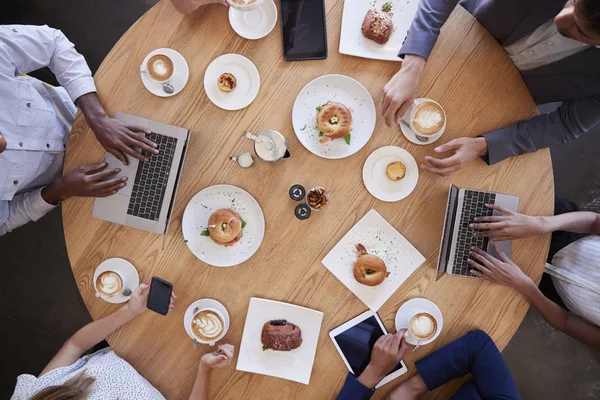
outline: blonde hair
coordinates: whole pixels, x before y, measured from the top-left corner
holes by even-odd
[[[34,395],[30,400],[82,400],[87,398],[89,394],[91,385],[95,382],[95,378],[87,376],[84,370],[61,385],[57,385],[46,388]]]

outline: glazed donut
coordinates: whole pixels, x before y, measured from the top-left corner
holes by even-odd
[[[383,260],[375,255],[368,254],[365,247],[361,244],[357,244],[356,248],[358,252],[358,256],[354,266],[354,278],[360,283],[369,286],[376,286],[382,283],[389,273]]]
[[[352,114],[348,107],[340,103],[334,102],[329,102],[321,107],[321,108],[317,115],[317,128],[324,134],[320,142],[325,142],[331,140],[341,138],[350,133],[352,129]]]
[[[241,238],[242,232],[242,223],[240,215],[232,209],[221,209],[214,212],[210,217],[208,223],[208,229],[210,237],[215,243],[226,246],[229,246],[237,242]]]

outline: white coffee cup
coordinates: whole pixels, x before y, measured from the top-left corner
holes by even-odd
[[[228,4],[233,8],[242,12],[249,11],[253,10],[259,7],[263,2],[263,0],[256,0],[248,4],[243,0],[237,0],[239,1],[231,0],[227,0]]]
[[[422,342],[426,342],[434,338],[439,328],[439,323],[433,315],[426,311],[418,311],[413,314],[410,318],[408,324],[407,330],[404,336],[413,338],[415,341]],[[428,334],[420,335],[416,334],[415,329],[420,328],[429,328],[428,323],[431,322],[431,330]]]
[[[98,274],[98,275],[94,280],[94,287],[96,292],[96,296],[105,299],[114,297],[120,295],[122,291],[126,286],[125,281],[122,275],[116,271],[112,270],[107,270]],[[103,279],[105,277],[109,288],[114,285],[115,289],[112,291],[102,290],[98,288],[98,281]]]
[[[229,328],[229,316],[224,314],[215,308],[209,307],[204,307],[193,314],[191,319],[189,328],[192,334],[196,341],[203,344],[207,344],[213,346],[220,340],[225,336]],[[196,317],[203,314],[209,313],[208,314],[212,313],[217,315],[222,322],[223,326],[220,332],[213,337],[208,337],[209,335],[201,337],[195,331],[196,327],[195,326]],[[210,330],[210,321],[207,321],[208,327]]]
[[[439,103],[431,99],[425,98],[420,98],[415,100],[402,118],[407,125],[418,140],[424,143],[435,141],[441,137],[445,131],[447,123],[447,117],[444,109]],[[414,115],[423,107],[422,103],[431,103],[437,110],[441,111],[441,118],[443,122],[440,127],[436,127],[434,131],[426,133],[421,132],[416,125],[418,125]]]
[[[170,81],[176,73],[176,69],[175,64],[171,57],[165,54],[161,53],[156,53],[148,57],[142,65],[140,65],[140,71],[146,75],[150,80],[159,83],[166,83]],[[167,70],[170,69],[170,73],[164,79],[153,76],[152,72],[149,69],[148,65],[153,58],[155,57],[167,59],[170,64],[167,68]]]

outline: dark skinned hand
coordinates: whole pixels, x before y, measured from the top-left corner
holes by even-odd
[[[107,163],[98,163],[100,164],[84,165],[68,173],[61,178],[57,184],[60,188],[61,196],[63,200],[70,197],[105,197],[116,193],[118,189],[124,187],[127,177],[116,179],[104,180],[107,178],[120,172],[120,168],[110,169],[106,169]]]

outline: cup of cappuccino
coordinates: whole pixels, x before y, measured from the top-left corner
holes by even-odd
[[[229,319],[218,310],[214,308],[204,308],[197,311],[193,316],[191,320],[190,327],[192,334],[199,343],[208,344],[212,346],[223,337],[224,337],[228,330],[229,326]]]
[[[228,4],[233,8],[240,11],[249,11],[255,9],[262,4],[263,0],[227,0]]]
[[[430,314],[426,312],[419,312],[410,318],[408,325],[407,333],[415,339],[419,341],[425,341],[429,340],[434,337],[437,331],[437,322],[435,318]]]
[[[409,121],[410,127],[417,138],[419,140],[423,142],[432,142],[436,140],[444,133],[446,126],[446,115],[444,110],[440,104],[433,100],[425,98],[420,98],[415,100],[414,104],[411,107],[409,117]]]
[[[169,81],[175,72],[174,68],[174,64],[172,60],[168,56],[164,54],[159,53],[151,56],[145,64],[140,67],[141,72],[145,73],[150,79],[156,82],[160,83],[164,83]]]
[[[122,293],[123,287],[123,279],[121,275],[115,271],[110,270],[106,270],[98,275],[94,283],[96,291],[96,296],[101,297],[110,298],[118,295]]]

